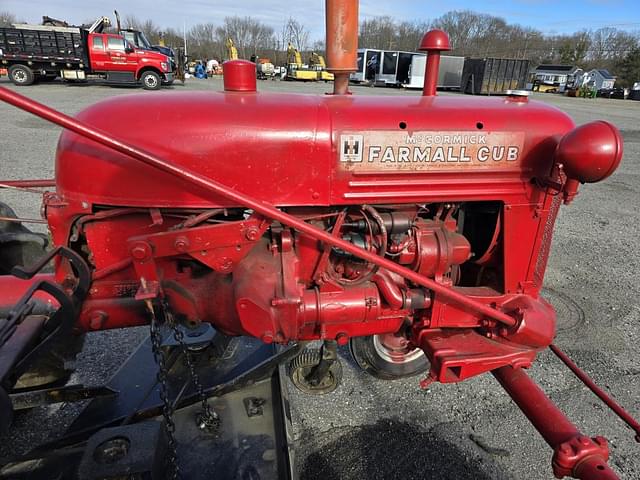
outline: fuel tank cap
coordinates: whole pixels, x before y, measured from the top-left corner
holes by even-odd
[[[231,60],[223,63],[223,83],[225,91],[238,92],[256,92],[256,64],[245,60]]]
[[[530,95],[530,91],[526,90],[518,89],[509,89],[511,90],[506,90],[506,96],[511,97],[527,97]]]
[[[505,91],[506,97],[505,102],[518,103],[528,103],[528,98],[530,94],[529,90],[511,89]]]

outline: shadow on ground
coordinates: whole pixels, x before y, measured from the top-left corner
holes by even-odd
[[[344,480],[367,479],[403,480],[420,479],[494,480],[510,478],[483,452],[461,449],[459,443],[454,443],[460,436],[453,424],[440,424],[429,430],[422,429],[412,424],[395,420],[384,420],[375,424],[357,427],[337,428],[321,434],[306,432],[299,441],[298,449],[302,463],[299,467],[300,480],[321,480],[337,479]],[[310,439],[323,438],[319,443]],[[448,441],[442,436],[451,437]],[[467,442],[472,443],[466,435]]]

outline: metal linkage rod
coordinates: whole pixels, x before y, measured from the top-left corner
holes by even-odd
[[[636,434],[635,439],[640,443],[640,423],[629,413],[603,390],[560,349],[556,345],[552,344],[548,347],[576,376],[586,386],[608,406],[617,415],[634,430]]]
[[[0,180],[0,188],[36,188],[51,187],[55,187],[56,185],[55,179],[35,179],[31,180],[6,180],[4,181]]]
[[[618,479],[617,474],[607,465],[608,455],[607,440],[602,437],[589,438],[581,433],[578,429],[532,380],[528,376],[522,369],[505,366],[492,371],[494,376],[553,450],[553,469],[556,477],[570,476],[583,480],[611,480]]]
[[[397,274],[421,286],[433,291],[444,299],[467,309],[481,314],[508,326],[514,326],[518,323],[516,319],[498,310],[474,300],[467,296],[383,257],[365,250],[330,234],[280,210],[270,203],[257,199],[195,172],[177,165],[131,145],[84,123],[6,88],[0,86],[0,100],[10,104],[128,156],[222,197],[240,205],[245,206],[266,217],[275,220],[307,234],[313,238],[348,252],[360,258]]]

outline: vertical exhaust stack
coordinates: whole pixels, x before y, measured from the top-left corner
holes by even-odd
[[[326,36],[327,70],[335,75],[333,95],[344,95],[348,93],[349,74],[357,70],[358,19],[358,10],[359,4],[358,0],[326,0]]]

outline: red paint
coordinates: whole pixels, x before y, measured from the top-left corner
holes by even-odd
[[[556,313],[540,295],[558,203],[576,195],[575,181],[597,181],[611,174],[621,160],[622,148],[618,131],[602,122],[577,128],[566,114],[543,104],[498,98],[434,97],[439,53],[449,47],[445,32],[431,31],[421,45],[429,52],[424,97],[321,96],[256,93],[254,65],[246,61],[225,63],[225,92],[182,93],[111,98],[85,110],[74,119],[0,87],[0,99],[68,129],[60,139],[56,161],[56,192],[44,195],[45,212],[55,244],[81,248],[95,275],[77,323],[78,330],[106,329],[149,323],[143,300],[165,299],[178,320],[210,323],[226,334],[254,336],[268,343],[332,338],[342,345],[352,336],[401,334],[406,345],[423,348],[431,363],[429,381],[456,382],[491,370],[554,449],[554,473],[592,479],[608,456],[605,441],[585,438],[522,372],[554,338]],[[409,159],[409,146],[429,144],[429,160]],[[172,116],[148,128],[148,111],[172,111]],[[373,138],[393,139],[379,146],[380,166],[374,165]],[[404,168],[412,162],[438,162],[417,170]],[[345,2],[328,2],[339,11],[354,12]],[[483,156],[471,163],[462,147]],[[486,222],[487,246],[476,236]],[[61,280],[67,273],[59,264],[55,277]],[[216,115],[193,115],[193,108]]]
[[[433,29],[425,34],[418,49],[427,52],[427,59],[425,69],[423,92],[423,96],[435,96],[437,87],[440,59],[440,52],[451,50],[448,35],[444,31],[437,29]]]
[[[224,90],[230,92],[255,92],[257,88],[256,85],[257,78],[256,73],[256,65],[252,62],[244,60],[231,60],[223,63],[223,67],[224,75],[223,79],[224,83]]]
[[[569,420],[549,399],[545,394],[526,374],[522,369],[505,366],[493,371],[493,374],[549,445],[554,449],[553,464],[554,473],[557,478],[568,476],[584,480],[618,479],[618,477],[607,464],[609,453],[606,439],[602,437],[590,438],[582,434]]]
[[[563,165],[564,171],[569,178],[588,183],[596,182],[606,179],[616,170],[620,163],[623,155],[623,144],[621,135],[618,129],[609,122],[601,121],[595,121],[583,125],[571,131],[562,138],[556,152],[557,161]]]

